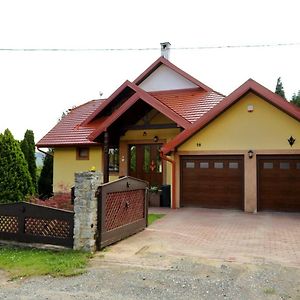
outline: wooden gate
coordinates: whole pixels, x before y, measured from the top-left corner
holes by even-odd
[[[74,213],[58,209],[41,206],[24,202],[18,202],[20,203],[4,204],[0,204],[0,239],[7,240],[12,240],[20,242],[33,243],[39,243],[59,245],[73,248],[73,245]]]
[[[98,201],[98,231],[97,248],[100,249],[124,238],[134,234],[142,230],[147,226],[148,192],[148,183],[138,179],[127,176],[115,181],[99,186],[97,193]]]

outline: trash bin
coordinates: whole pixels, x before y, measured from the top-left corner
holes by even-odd
[[[169,185],[162,185],[161,187],[160,204],[161,207],[170,207],[171,201],[171,186]]]

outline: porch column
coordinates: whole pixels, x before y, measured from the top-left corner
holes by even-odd
[[[104,163],[103,178],[103,182],[105,183],[109,182],[109,135],[107,131],[105,131],[104,134]]]

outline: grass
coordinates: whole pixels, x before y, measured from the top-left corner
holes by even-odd
[[[0,269],[7,271],[12,279],[31,276],[50,275],[54,277],[61,276],[72,276],[82,274],[85,270],[88,260],[91,256],[91,254],[71,250],[57,251],[22,248],[4,247],[0,249]]]
[[[150,225],[157,220],[163,217],[164,216],[166,215],[164,214],[156,214],[152,213],[154,214],[148,214],[148,225]]]

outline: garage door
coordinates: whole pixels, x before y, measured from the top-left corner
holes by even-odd
[[[295,211],[300,212],[300,156],[257,156],[258,166],[258,210],[290,211],[291,212]]]
[[[244,175],[243,156],[185,156],[181,158],[181,206],[193,206],[211,208],[220,208],[243,209],[244,188],[243,190]]]

